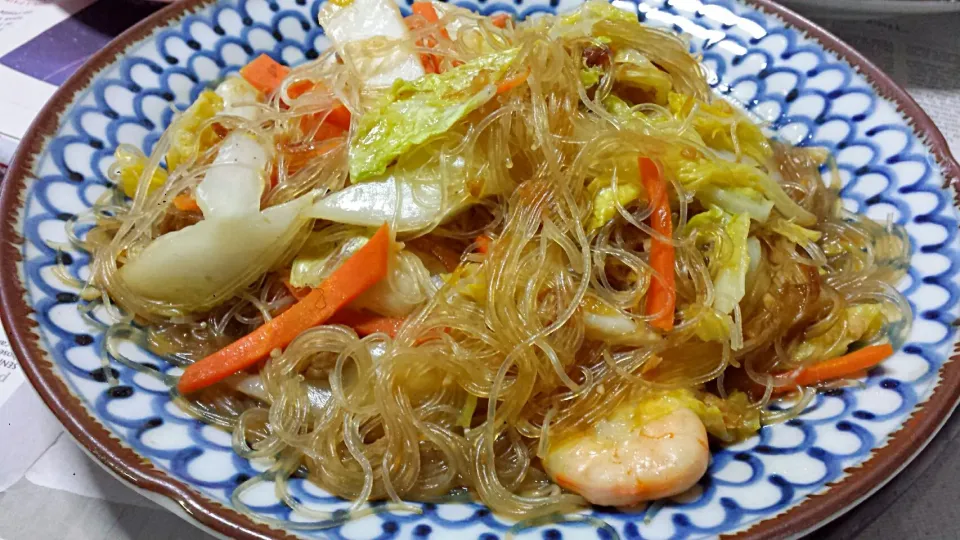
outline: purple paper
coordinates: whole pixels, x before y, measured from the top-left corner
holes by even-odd
[[[52,27],[0,58],[0,64],[54,85],[60,85],[71,75],[91,56],[124,31],[163,6],[159,3],[124,0],[100,0]]]

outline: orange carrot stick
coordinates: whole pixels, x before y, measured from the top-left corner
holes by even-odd
[[[179,211],[190,212],[199,211],[201,210],[196,200],[193,196],[186,194],[181,194],[174,197],[173,204]]]
[[[438,61],[440,60],[433,55],[428,53],[420,53],[419,55],[424,71],[429,74],[434,74],[439,73],[439,68]],[[418,30],[425,26],[421,18],[412,15],[405,18],[405,22],[409,30]],[[416,44],[420,47],[427,47],[431,48],[437,45],[437,41],[431,36],[416,40]]]
[[[477,251],[483,254],[489,253],[490,249],[491,241],[490,237],[484,234],[477,237],[475,241],[477,245]]]
[[[338,102],[331,110],[303,116],[300,120],[301,133],[310,134],[320,123],[320,127],[314,136],[314,140],[317,141],[338,136],[343,132],[349,130],[350,126],[351,115],[348,109]]]
[[[795,380],[796,384],[803,386],[807,386],[821,382],[846,377],[875,366],[887,358],[893,355],[894,351],[890,344],[883,344],[879,345],[868,346],[839,357],[817,363],[802,370]]]
[[[440,19],[438,14],[432,3],[428,1],[424,1],[422,2],[414,2],[411,7],[413,13],[422,17],[432,24],[438,24]],[[439,31],[443,37],[449,39],[449,35],[447,31],[444,27],[440,27]]]
[[[329,322],[331,324],[342,324],[353,328],[360,337],[379,332],[384,333],[394,338],[405,320],[404,318],[392,317],[384,316],[363,310],[343,309],[334,316]]]
[[[315,88],[316,84],[312,81],[306,80],[302,80],[290,84],[287,88],[287,96],[291,99],[296,99]]]
[[[892,355],[894,351],[891,345],[887,344],[869,346],[836,358],[819,362],[800,371],[793,383],[773,388],[772,395],[776,396],[794,391],[799,386],[810,386],[819,383],[842,378],[856,379],[866,376],[868,370]],[[735,379],[728,379],[733,383],[733,387],[749,390],[757,399],[764,394],[765,387],[755,383],[742,372],[734,372],[738,374]]]
[[[676,299],[675,275],[674,271],[675,251],[673,244],[653,238],[651,243],[650,264],[660,277],[653,277],[648,290],[645,311],[647,315],[658,315],[649,324],[666,332],[672,330],[674,323],[674,314]],[[657,232],[667,238],[673,238],[672,219],[665,183],[655,162],[649,158],[641,156],[638,160],[641,181],[648,195],[653,211],[650,217],[651,226]]]
[[[307,166],[311,160],[315,159],[335,149],[343,143],[343,139],[336,139],[332,140],[325,140],[298,146],[294,148],[287,148],[281,149],[285,156],[286,162],[287,174],[291,175]]]
[[[439,24],[439,16],[431,2],[414,2],[411,7],[413,14],[422,17],[428,24]],[[421,59],[424,69],[428,73],[440,73],[441,59],[439,56],[431,54],[421,54]],[[417,46],[435,47],[438,41],[432,36],[418,41]],[[412,29],[418,29],[422,24],[414,21],[408,21],[408,26]],[[439,29],[440,35],[444,38],[449,39],[449,34],[445,28],[441,26]]]
[[[351,113],[341,102],[335,101],[333,106],[330,110],[309,115],[301,119],[301,127],[303,127],[304,120],[308,120],[316,122],[322,121],[326,123],[332,124],[346,130],[350,128]],[[287,94],[290,99],[296,99],[318,87],[318,84],[308,80],[303,80],[291,84],[287,89]]]
[[[494,26],[502,29],[506,27],[508,22],[511,18],[509,14],[504,13],[500,13],[492,16],[491,21]]]
[[[253,86],[265,94],[270,94],[278,88],[282,81],[289,73],[290,69],[275,61],[265,54],[262,54],[241,69],[239,74]]]
[[[387,275],[390,241],[388,225],[384,224],[370,240],[305,297],[285,311],[242,338],[217,352],[189,366],[184,372],[177,385],[178,390],[185,395],[211,385],[234,373],[250,367],[269,355],[275,349],[285,347],[305,330],[327,321],[340,309]]]
[[[285,287],[291,295],[297,300],[301,300],[305,298],[309,293],[310,289],[306,287],[296,287],[292,285],[288,278],[281,281]]]
[[[329,122],[321,122],[322,116],[318,115],[309,115],[301,117],[300,122],[300,127],[301,133],[305,136],[313,133],[312,140],[317,142],[340,136],[346,131],[342,128]]]
[[[335,106],[326,114],[325,123],[330,123],[339,127],[345,130],[349,130],[351,119],[351,112],[341,103],[337,102]]]
[[[518,73],[500,82],[497,87],[497,94],[502,94],[520,86],[527,80],[530,74],[530,70],[528,69],[522,72]]]

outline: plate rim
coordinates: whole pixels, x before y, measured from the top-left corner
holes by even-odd
[[[131,27],[90,58],[50,98],[21,141],[0,189],[0,316],[17,359],[34,389],[70,435],[113,474],[134,487],[166,498],[186,520],[221,535],[242,539],[297,538],[290,533],[273,527],[230,508],[169,475],[120,442],[101,422],[94,418],[54,370],[54,365],[40,346],[32,309],[25,301],[25,288],[18,269],[24,239],[18,230],[19,214],[24,204],[23,196],[33,163],[60,124],[60,117],[79,92],[84,92],[97,74],[118,62],[128,48],[151,35],[155,29],[219,0],[183,0],[165,7]],[[960,402],[960,340],[940,370],[938,382],[927,400],[920,403],[884,446],[873,450],[870,457],[838,480],[787,509],[720,538],[781,538],[809,532],[844,514],[891,480],[929,443]],[[858,72],[878,95],[892,102],[940,166],[945,179],[944,188],[954,189],[954,207],[960,209],[960,164],[951,154],[947,142],[932,120],[903,88],[856,50],[810,20],[770,0],[734,0],[777,18],[837,56]]]

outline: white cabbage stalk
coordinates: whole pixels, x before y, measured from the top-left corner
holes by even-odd
[[[605,341],[625,345],[639,346],[652,344],[659,340],[659,336],[646,325],[640,324],[605,302],[591,296],[584,299],[582,306],[582,314],[586,336],[591,339]]]
[[[148,298],[203,309],[207,309],[228,299],[241,287],[246,286],[273,267],[284,257],[305,220],[303,213],[309,202],[308,196],[260,212],[234,217],[222,217],[207,219],[183,229],[160,236],[120,269],[120,276],[134,292]]]
[[[478,14],[465,8],[444,2],[434,2],[433,5],[440,19],[453,15],[444,27],[451,39],[455,41],[459,39],[468,32],[480,26],[476,18]],[[470,41],[470,45],[478,48],[483,52],[494,52],[487,41],[476,35]]]
[[[234,116],[243,118],[255,123],[259,118],[261,109],[256,104],[260,102],[261,93],[241,76],[235,75],[227,78],[216,87],[215,92],[223,101],[224,108],[217,115]]]
[[[396,317],[403,317],[409,314],[428,299],[428,292],[424,286],[430,283],[430,274],[419,257],[412,253],[400,251],[396,253],[390,262],[390,272],[386,278],[381,280],[358,296],[350,305],[357,309],[365,309],[381,315]]]
[[[441,181],[409,181],[391,175],[383,179],[367,181],[352,185],[315,202],[308,212],[309,217],[345,224],[374,227],[389,223],[395,232],[407,232],[426,228],[440,221],[452,212],[460,209],[468,202],[468,196],[459,190],[455,193],[448,193],[446,202]]]
[[[272,403],[271,397],[266,390],[265,384],[259,374],[253,375],[244,375],[238,374],[233,375],[226,379],[227,385],[244,394],[259,400],[265,403]],[[307,396],[314,411],[323,411],[332,397],[328,384],[324,381],[312,381],[306,385],[307,389]]]
[[[396,79],[413,80],[420,78],[425,74],[419,57],[414,50],[413,41],[397,5],[393,0],[353,0],[349,5],[340,6],[333,2],[324,3],[317,18],[326,35],[345,61],[350,62],[368,86],[383,87],[392,85]],[[401,41],[400,46],[389,48],[389,52],[373,55],[370,50],[377,47],[382,38]]]
[[[316,288],[341,264],[367,243],[369,239],[358,232],[356,236],[350,237],[344,240],[332,241],[328,230],[313,232],[301,248],[291,266],[289,282],[294,287],[305,287]]]
[[[239,217],[257,213],[260,209],[261,197],[266,184],[265,173],[269,158],[266,149],[248,133],[241,131],[236,131],[229,134],[222,143],[219,152],[204,178],[196,188],[195,195],[198,204],[206,219]]]

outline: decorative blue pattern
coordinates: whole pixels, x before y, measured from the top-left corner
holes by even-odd
[[[735,531],[777,514],[842,477],[844,468],[863,463],[931,392],[955,337],[951,323],[958,316],[957,220],[940,171],[920,137],[851,67],[780,21],[732,1],[667,0],[638,3],[620,0],[614,3],[650,23],[685,32],[711,72],[717,91],[740,103],[790,142],[827,147],[837,157],[846,207],[883,220],[889,215],[907,228],[914,246],[913,263],[903,287],[918,317],[907,345],[881,368],[872,371],[863,390],[836,390],[818,396],[801,418],[763,430],[757,437],[715,453],[708,473],[696,489],[672,501],[645,523],[645,512],[629,513],[598,507],[586,513],[609,523],[613,529],[597,529],[580,521],[520,533],[549,539],[570,536],[644,538],[697,538]],[[328,43],[315,21],[319,4],[308,5],[305,0],[225,0],[172,23],[130,49],[123,59],[100,74],[65,112],[57,137],[48,143],[34,171],[23,222],[25,238],[23,271],[44,343],[64,379],[104,424],[135,451],[210,497],[228,504],[235,488],[268,466],[243,460],[231,452],[229,436],[191,418],[171,404],[164,387],[156,378],[116,362],[104,367],[97,356],[104,340],[103,329],[77,313],[77,293],[52,274],[58,261],[79,279],[87,278],[88,255],[70,250],[59,253],[51,244],[65,243],[63,222],[91,205],[109,183],[105,173],[117,144],[128,143],[150,150],[173,115],[169,106],[186,107],[202,89],[264,52],[293,65],[315,57]],[[323,532],[336,538],[440,537],[449,532],[487,539],[502,538],[511,525],[477,504],[424,504],[420,517],[387,512]],[[572,8],[577,0],[515,0],[511,2],[457,3],[485,14],[505,12],[525,17]],[[266,518],[304,520],[275,498],[269,482],[242,496],[245,502]],[[311,507],[338,510],[347,505],[301,480],[292,481],[292,495]],[[142,351],[129,352],[146,369],[174,376],[178,369]]]

